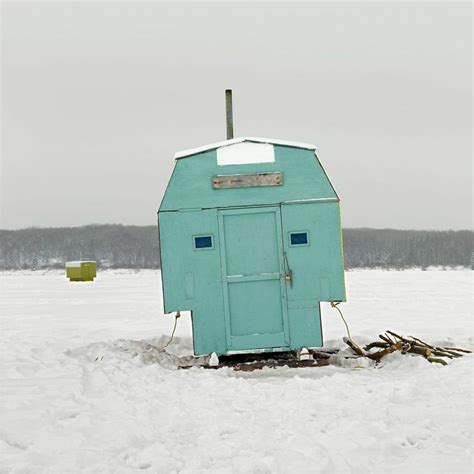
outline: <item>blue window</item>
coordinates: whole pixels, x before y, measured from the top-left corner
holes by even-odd
[[[196,250],[203,249],[212,249],[213,247],[213,240],[211,235],[205,235],[201,236],[195,236],[194,239],[194,247]]]
[[[291,246],[302,245],[309,245],[309,239],[308,232],[304,231],[299,231],[297,232],[290,232],[290,244]]]

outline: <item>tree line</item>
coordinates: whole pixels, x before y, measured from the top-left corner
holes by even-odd
[[[0,230],[0,269],[6,270],[23,269],[63,268],[66,261],[79,260],[95,260],[101,268],[155,269],[160,267],[158,232],[156,226],[94,225],[66,228],[32,228],[17,230]],[[430,266],[454,267],[458,266],[472,267],[473,231],[421,231],[405,230],[358,228],[359,229],[343,229],[345,269],[362,268],[385,268],[402,269],[416,267],[426,268]]]

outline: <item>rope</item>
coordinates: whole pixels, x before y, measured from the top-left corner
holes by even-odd
[[[362,351],[362,349],[352,338],[349,327],[344,317],[342,312],[338,306],[341,303],[339,302],[331,302],[331,307],[335,308],[339,313],[345,326],[347,331],[348,339],[358,348]]]
[[[161,351],[165,351],[165,350],[173,340],[177,326],[177,322],[181,315],[179,310],[175,316],[174,326],[171,334],[170,338],[166,344],[160,348],[158,349]]]
[[[331,307],[335,308],[339,313],[345,325],[348,336],[349,339],[353,342],[350,332],[349,327],[344,317],[342,312],[338,306],[341,303],[339,302],[331,302]]]

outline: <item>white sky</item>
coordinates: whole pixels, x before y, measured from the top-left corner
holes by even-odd
[[[313,143],[342,200],[344,227],[383,227],[425,229],[471,228],[472,200],[472,88],[471,3],[381,3],[241,3],[66,2],[2,3],[2,137],[1,228],[66,226],[96,223],[153,224],[177,151],[225,139],[224,88],[234,89],[234,136],[262,136]]]

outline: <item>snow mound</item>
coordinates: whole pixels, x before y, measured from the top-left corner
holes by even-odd
[[[173,340],[173,345],[163,349],[169,339],[166,335],[159,338],[141,341],[121,339],[109,342],[100,342],[94,343],[72,350],[67,351],[66,354],[87,362],[115,364],[130,364],[138,366],[157,364],[166,369],[177,369],[181,367],[200,366],[207,364],[209,357],[195,357],[190,353],[192,350],[192,343],[190,338],[177,338]]]

